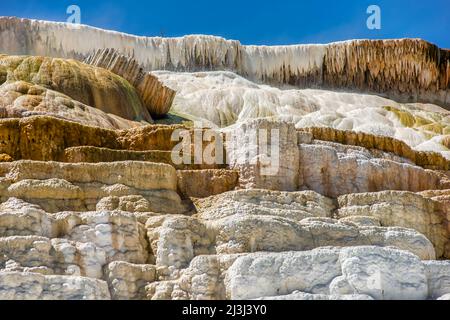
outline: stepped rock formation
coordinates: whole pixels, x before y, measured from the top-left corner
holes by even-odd
[[[195,300],[202,299],[313,300],[450,299],[450,112],[441,107],[448,107],[449,53],[421,40],[351,41],[331,44],[268,47],[244,46],[237,42],[209,36],[191,36],[171,39],[136,37],[89,27],[12,18],[0,18],[0,55],[0,66],[0,299],[117,300]],[[330,91],[337,88],[387,95],[390,99],[367,94]]]
[[[403,141],[415,150],[439,152],[450,160],[449,138],[450,122],[450,112],[431,104],[404,104],[391,100],[372,95],[309,89],[280,89],[265,85],[260,85],[240,77],[233,73],[224,71],[187,73],[158,71],[154,73],[167,85],[177,91],[172,110],[182,115],[195,116],[194,120],[201,122],[210,127],[226,127],[256,118],[268,118],[295,123],[296,128],[325,127],[390,137]]]
[[[172,105],[176,92],[165,86],[154,76],[152,74],[143,72],[143,68],[134,59],[122,55],[113,49],[105,49],[103,50],[98,50],[93,54],[86,58],[85,63],[107,69],[121,76],[130,82],[137,90],[144,104],[152,116],[161,117],[168,113]]]
[[[113,114],[103,112],[99,109],[94,108],[72,99],[65,95],[41,86],[22,81],[15,82],[6,82],[0,86],[0,118],[24,118],[35,115],[48,115],[85,124],[91,126],[95,126],[110,129],[124,129],[142,125],[140,123],[122,118]]]
[[[39,85],[64,94],[75,100],[87,105],[129,120],[143,121],[153,121],[147,111],[143,106],[134,88],[124,79],[104,69],[92,67],[74,60],[59,59],[44,57],[16,56],[8,56],[2,55],[0,58],[0,80],[2,84],[20,81],[24,81],[35,85]]]
[[[97,49],[115,48],[123,54],[132,55],[147,71],[158,70],[189,71],[216,70],[230,70],[252,80],[281,85],[286,84],[304,87],[342,88],[383,94],[393,98],[409,102],[427,102],[434,103],[450,108],[450,97],[447,93],[450,85],[450,52],[422,40],[412,39],[371,41],[367,40],[358,40],[321,45],[263,46],[244,46],[237,41],[208,36],[190,36],[179,38],[140,37],[84,26],[72,26],[60,23],[3,17],[0,21],[0,34],[2,39],[7,39],[0,44],[0,52],[11,54],[24,54],[83,59]]]
[[[448,201],[450,187],[448,170],[425,169],[405,156],[416,154],[409,149],[385,147],[402,143],[391,139],[389,143],[373,142],[368,146],[366,141],[382,141],[368,135],[358,140],[351,133],[322,131],[296,131],[293,124],[259,119],[234,129],[242,139],[250,128],[278,128],[284,156],[282,167],[290,170],[262,180],[251,179],[258,173],[251,162],[242,161],[208,169],[195,164],[176,167],[168,155],[175,142],[170,139],[177,126],[153,125],[121,131],[90,127],[55,118],[35,116],[24,119],[0,120],[0,129],[4,135],[21,139],[5,144],[1,152],[17,160],[0,164],[0,297],[7,299],[297,299],[436,299],[450,292],[447,277],[450,265],[446,259],[450,258],[450,231]],[[226,152],[236,155],[246,148],[246,144],[233,145],[227,140]],[[43,135],[47,140],[37,138],[44,126],[52,135]],[[63,283],[71,283],[70,290],[57,289]],[[328,163],[330,152],[338,157]],[[379,287],[369,285],[374,278]],[[23,291],[32,284],[33,292]],[[348,174],[356,169],[355,178]]]

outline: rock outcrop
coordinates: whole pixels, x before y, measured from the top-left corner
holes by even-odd
[[[448,106],[448,53],[420,40],[351,41],[326,45],[259,47],[207,36],[193,36],[170,39],[135,37],[83,26],[73,30],[69,25],[0,17],[1,52],[41,56],[0,56],[0,299],[116,300],[180,300],[197,299],[318,300],[450,299],[450,220],[449,113],[436,105],[404,104],[371,95],[316,90],[280,89],[252,82],[228,71],[185,73],[161,71],[148,74],[149,70],[162,69],[180,71],[231,70],[259,82],[376,92],[409,101],[431,101]],[[148,124],[169,110],[173,100],[174,113],[163,120],[174,125]],[[66,58],[84,59],[93,51],[86,64]]]
[[[109,129],[125,129],[140,126],[141,123],[125,119],[115,115],[101,111],[100,109],[94,108],[72,99],[69,97],[60,93],[41,86],[22,81],[15,82],[6,82],[0,86],[0,118],[24,118],[37,115],[46,115],[81,123],[85,125],[99,127]]]
[[[0,36],[5,40],[0,47],[0,51],[10,54],[25,54],[84,59],[96,49],[114,48],[123,54],[132,55],[147,71],[158,70],[189,71],[230,70],[253,80],[280,85],[287,84],[303,87],[342,88],[353,89],[384,94],[395,99],[410,102],[423,101],[450,107],[448,92],[450,83],[450,55],[448,50],[443,50],[432,44],[418,39],[380,40],[354,40],[321,45],[263,46],[244,46],[237,41],[209,36],[188,36],[180,38],[154,38],[140,37],[83,26],[74,28],[68,24],[6,17],[0,19]]]
[[[0,58],[0,82],[5,83],[23,81],[36,85],[42,86],[54,91],[67,95],[72,99],[87,105],[129,120],[144,121],[151,122],[152,120],[147,110],[143,107],[139,97],[135,90],[130,83],[121,77],[105,69],[93,67],[74,60],[70,60],[46,57],[24,56],[8,56],[2,55]],[[25,93],[30,92],[27,89]]]
[[[436,262],[435,258],[450,258],[448,211],[445,173],[417,166],[408,159],[391,152],[343,144],[314,140],[313,133],[295,130],[292,124],[261,120],[249,124],[248,128],[279,129],[285,157],[279,175],[257,180],[258,170],[250,171],[244,166],[203,169],[200,165],[175,168],[167,156],[154,156],[169,151],[174,142],[169,140],[176,126],[152,126],[122,131],[93,128],[54,118],[31,117],[26,119],[3,120],[4,136],[13,135],[11,130],[27,130],[23,142],[6,144],[2,151],[11,153],[17,160],[28,157],[33,159],[0,163],[0,273],[4,279],[0,288],[1,297],[8,299],[289,299],[415,299],[438,298],[450,292],[446,279],[447,261]],[[337,162],[326,162],[327,157],[315,154],[325,147],[337,153],[359,154],[380,170],[381,176],[369,175],[366,179],[379,179],[377,184],[366,184],[361,177],[355,180],[348,173],[364,164],[362,160],[346,162],[345,157],[338,157]],[[406,181],[396,185],[389,177],[387,163],[391,163]],[[59,129],[45,140],[34,138],[43,123],[48,133],[51,127]],[[327,163],[319,172],[330,178],[316,180],[314,166]],[[69,291],[57,289],[61,283],[72,283]],[[341,166],[346,175],[332,169],[332,165]],[[283,186],[293,176],[291,189]],[[298,154],[295,162],[285,154]],[[239,181],[259,181],[252,186]],[[309,185],[308,191],[295,191]],[[50,161],[65,159],[67,163]],[[390,191],[397,188],[410,191]],[[20,274],[28,275],[18,281]]]
[[[155,150],[169,151],[179,142],[171,141],[171,135],[177,126],[152,126],[139,127],[128,130],[118,131],[104,129],[48,117],[33,116],[28,118],[18,119],[0,119],[0,135],[2,139],[1,153],[7,154],[16,160],[22,159],[44,161],[50,160],[59,161],[64,158],[65,149],[75,147],[86,146],[107,148],[117,150],[146,151]],[[102,161],[108,161],[104,157]],[[129,160],[133,160],[131,155]]]
[[[392,153],[400,157],[408,159],[413,163],[422,167],[438,170],[449,171],[450,169],[450,160],[448,160],[439,153],[431,152],[426,152],[416,151],[403,142],[389,137],[372,135],[361,132],[357,132],[338,130],[333,128],[321,127],[312,127],[310,128],[299,129],[301,131],[308,132],[312,134],[313,139],[318,140],[334,142],[346,145],[359,146],[368,149]]]
[[[167,114],[172,105],[176,92],[165,86],[159,81],[157,77],[149,73],[145,73],[139,63],[134,59],[121,54],[116,49],[106,49],[102,50],[98,50],[94,53],[86,58],[85,63],[107,69],[121,76],[130,82],[136,89],[144,105],[153,117],[161,117]]]

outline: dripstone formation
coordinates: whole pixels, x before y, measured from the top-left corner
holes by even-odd
[[[273,88],[266,84],[274,81],[307,87],[330,83],[332,74],[335,87],[384,92],[402,100],[412,90],[420,89],[417,96],[407,100],[435,102],[445,106],[448,101],[448,56],[437,48],[420,40],[357,41],[319,46],[263,48],[203,36],[178,39],[141,38],[84,27],[74,30],[63,24],[1,18],[0,35],[11,35],[0,47],[0,69],[0,299],[114,299],[118,300],[233,299],[363,300],[382,299],[450,299],[450,113],[437,105],[404,104],[374,96],[338,92]],[[285,61],[289,55],[292,68],[277,74],[276,66],[264,61]],[[204,151],[219,140],[213,155],[225,161],[207,162]],[[405,65],[394,61],[393,55],[406,49]],[[135,40],[135,52],[125,52],[118,47]],[[259,85],[232,73],[231,69],[254,81],[263,80]],[[49,34],[62,45],[44,41]],[[254,131],[268,134],[252,140]],[[402,67],[417,66],[404,75]],[[149,74],[150,70],[172,69]],[[274,53],[279,60],[266,58]],[[204,69],[222,70],[210,73]]]
[[[86,58],[85,63],[104,68],[109,70],[123,77],[135,87],[141,99],[151,115],[158,117],[166,115],[169,111],[172,105],[176,92],[165,86],[154,76],[149,73],[144,73],[142,68],[136,60],[120,54],[114,49],[97,50],[95,53]]]

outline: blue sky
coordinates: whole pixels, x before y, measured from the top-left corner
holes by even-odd
[[[125,1],[75,0],[2,0],[0,4],[0,16],[14,16],[59,21],[67,20],[66,8],[73,3],[81,7],[81,23],[139,35],[156,36],[179,36],[187,34],[210,34],[238,40],[245,44],[264,44],[271,45],[301,43],[320,43],[357,38],[367,38],[374,39],[385,38],[416,37],[425,39],[445,48],[450,48],[450,0],[347,0],[333,1],[295,0],[287,1],[279,0],[265,1],[225,0],[221,1],[207,0],[176,1],[154,0],[140,1],[132,0]],[[367,15],[366,10],[371,3],[381,7],[381,30],[369,30],[366,26]]]

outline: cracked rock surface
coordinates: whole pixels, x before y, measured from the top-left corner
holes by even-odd
[[[423,41],[410,39],[372,41],[358,40],[326,45],[259,47],[207,36],[191,36],[173,39],[141,38],[85,27],[70,31],[62,24],[0,17],[0,89],[0,299],[83,300],[213,300],[217,299],[298,300],[341,300],[450,299],[450,152],[449,83],[449,52]],[[210,156],[221,161],[201,161],[210,146],[219,145]],[[181,130],[186,140],[175,140]],[[27,39],[28,46],[22,47],[19,40]],[[383,94],[388,99],[366,93]]]

